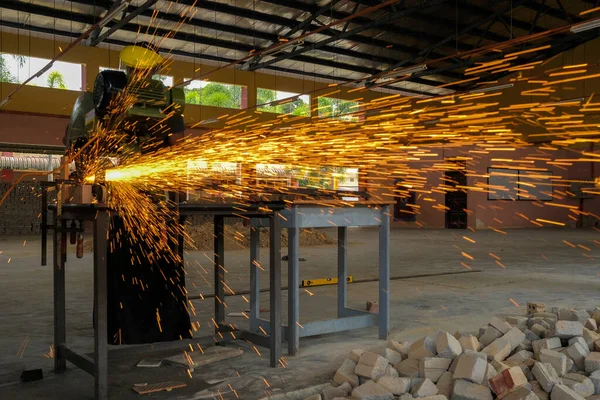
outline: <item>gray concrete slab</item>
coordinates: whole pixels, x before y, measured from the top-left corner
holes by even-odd
[[[600,233],[592,230],[510,230],[505,234],[494,232],[407,230],[393,229],[391,241],[391,276],[480,269],[478,273],[397,280],[391,282],[391,338],[407,340],[438,330],[475,330],[496,314],[523,314],[527,301],[543,301],[550,305],[597,307],[597,294],[600,283]],[[55,376],[51,371],[53,361],[47,357],[52,340],[52,270],[39,265],[39,240],[35,238],[0,238],[0,398],[93,399],[92,378],[69,364],[66,375]],[[141,356],[112,359],[110,381],[111,399],[139,398],[130,387],[135,383],[174,379],[185,381],[189,387],[151,396],[158,399],[195,399],[210,379],[243,376],[230,382],[242,399],[257,399],[276,388],[283,392],[327,381],[348,352],[355,347],[371,348],[384,345],[377,338],[377,328],[369,328],[358,331],[301,339],[299,355],[290,359],[287,368],[268,369],[268,352],[242,344],[246,351],[244,356],[195,371],[190,378],[184,370],[166,366],[154,371],[136,369],[135,365]],[[67,341],[73,349],[84,352],[92,350],[92,259],[90,253],[78,260],[72,254],[67,265]],[[350,273],[358,279],[377,278],[377,231],[372,229],[356,229],[349,232],[348,258]],[[336,317],[336,286],[301,289],[300,323]],[[336,276],[336,246],[301,247],[300,280]],[[212,293],[212,277],[208,252],[188,252],[188,290],[191,295]],[[249,284],[248,252],[237,250],[226,253],[227,280],[233,291],[246,290]],[[364,308],[366,300],[377,300],[377,282],[348,285],[348,303],[350,307]],[[212,300],[193,300],[197,314],[192,318],[200,322],[202,335],[211,332]],[[21,370],[42,367],[46,376],[43,381],[24,384],[18,383]],[[250,307],[243,297],[227,297],[227,312],[236,312]],[[228,317],[228,322],[245,326],[247,319]],[[260,306],[268,308],[268,293],[262,293]],[[224,385],[223,398],[235,398],[234,394]],[[262,273],[261,287],[267,288],[267,270]],[[283,262],[283,286],[287,281],[287,267]],[[285,321],[287,309],[284,305],[281,318]],[[284,290],[283,301],[288,299]]]

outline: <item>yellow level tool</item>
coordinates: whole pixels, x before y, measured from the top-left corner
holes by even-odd
[[[304,287],[316,286],[329,285],[333,285],[338,283],[338,278],[320,278],[322,279],[302,280],[301,282],[301,286]],[[353,276],[349,276],[345,279],[347,283],[351,283],[355,281],[354,280]]]

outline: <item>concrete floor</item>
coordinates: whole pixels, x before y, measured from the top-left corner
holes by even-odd
[[[476,232],[393,229],[391,240],[391,276],[396,277],[445,272],[481,271],[464,274],[392,280],[391,286],[391,339],[410,340],[440,329],[451,331],[474,331],[493,315],[523,314],[527,301],[542,301],[550,305],[597,307],[600,277],[600,232],[592,230],[510,230],[505,234],[489,231]],[[93,378],[70,365],[65,375],[54,375],[51,370],[54,362],[46,356],[52,343],[52,268],[39,266],[39,239],[18,237],[0,239],[0,375],[0,399],[60,399],[64,398],[93,399]],[[130,389],[134,383],[179,380],[189,384],[186,388],[150,395],[154,399],[200,399],[207,380],[233,378],[222,385],[223,399],[235,398],[226,385],[231,384],[241,399],[257,399],[269,394],[282,393],[328,381],[350,348],[379,348],[385,343],[377,339],[377,328],[367,329],[300,340],[300,355],[289,359],[288,368],[268,369],[268,351],[264,350],[260,356],[245,343],[238,343],[246,352],[243,356],[196,370],[191,379],[183,369],[165,365],[157,370],[139,369],[134,366],[142,356],[122,356],[111,360],[111,399],[127,399],[140,397]],[[92,261],[89,253],[83,259],[69,258],[67,266],[67,337],[70,346],[84,353],[92,350]],[[349,273],[359,279],[377,278],[377,231],[369,229],[353,229],[349,235]],[[336,287],[313,287],[309,292],[301,290],[301,322],[336,317]],[[336,246],[302,247],[301,279],[336,276]],[[189,262],[187,287],[190,295],[212,293],[209,252],[190,252],[186,257]],[[248,289],[248,253],[238,250],[226,253],[227,281],[234,291]],[[377,300],[377,282],[349,285],[349,301],[351,306],[363,308],[367,300]],[[208,322],[212,316],[212,300],[198,300],[194,302],[202,336],[210,331]],[[24,384],[18,382],[22,369],[43,368],[45,380]],[[241,310],[248,306],[241,297],[228,297],[228,313]],[[261,287],[268,287],[268,271],[262,273]],[[262,262],[268,266],[268,250],[264,249]],[[264,308],[268,306],[268,292],[262,298]],[[229,318],[228,322],[244,324],[239,318]],[[288,280],[284,262],[284,286]],[[492,254],[500,259],[501,267]]]

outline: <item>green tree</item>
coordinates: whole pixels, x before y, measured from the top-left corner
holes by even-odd
[[[211,106],[226,108],[240,108],[241,104],[241,86],[229,85],[212,82],[204,87],[201,92],[201,104]]]
[[[345,115],[347,114],[358,111],[358,103],[350,101],[340,99],[324,97],[318,97],[319,116],[324,117],[339,117],[344,120],[356,121],[357,117],[350,115]]]
[[[53,71],[51,72],[50,72],[47,78],[47,84],[49,88],[52,88],[67,89],[67,88],[65,84],[63,75],[58,71]]]
[[[276,105],[269,104],[277,100],[277,92],[274,90],[259,88],[257,88],[257,103],[259,111],[275,113],[280,113],[280,107]]]
[[[185,98],[185,103],[190,104],[197,104],[197,105],[201,104],[201,89],[194,88],[190,89],[186,87],[184,88]]]
[[[11,73],[9,69],[7,59],[6,61],[5,55],[0,54],[0,82],[14,83],[18,83],[18,82],[17,78],[13,75]]]

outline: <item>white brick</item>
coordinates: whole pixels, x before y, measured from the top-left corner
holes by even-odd
[[[600,308],[595,308],[592,314],[592,318],[596,321],[596,323],[600,325]]]
[[[385,375],[386,376],[398,377],[399,375],[397,371],[395,370],[391,364],[388,364],[386,368]]]
[[[571,389],[564,385],[558,384],[553,387],[551,394],[551,400],[583,400],[585,399]]]
[[[493,360],[500,361],[504,360],[511,352],[511,343],[507,340],[503,338],[499,338],[483,349],[482,353],[486,354],[489,360]]]
[[[407,394],[400,395],[398,398],[398,400],[411,400],[415,398],[409,393],[405,393]]]
[[[534,356],[534,353],[529,351],[523,350],[514,354],[506,359],[507,362],[512,362],[523,363]]]
[[[583,331],[583,335],[582,335],[585,341],[588,345],[588,347],[590,351],[594,351],[594,342],[598,340],[600,340],[600,334],[597,333],[586,328],[584,328]]]
[[[595,371],[600,370],[600,352],[591,352],[585,359],[584,366],[585,364],[585,370],[587,373],[591,373]]]
[[[532,391],[529,388],[525,387],[521,387],[509,393],[504,397],[501,399],[506,400],[539,400],[538,396]]]
[[[457,379],[454,384],[451,400],[493,400],[492,395],[490,390],[488,387],[468,382],[468,381]]]
[[[352,397],[356,399],[363,400],[393,400],[394,398],[393,394],[386,389],[384,387],[373,381],[369,381],[364,384],[355,388],[352,392]]]
[[[394,367],[400,376],[411,377],[419,377],[419,360],[411,358],[408,358],[397,364]]]
[[[556,337],[552,337],[554,338],[541,339],[537,341],[532,342],[533,351],[536,357],[539,357],[540,350],[545,349],[549,349],[551,350],[559,348],[562,346],[560,338]]]
[[[503,334],[506,334],[512,327],[509,323],[495,316],[489,321],[489,325],[495,328]]]
[[[413,343],[410,347],[408,351],[408,357],[419,360],[425,357],[432,357],[436,355],[436,344],[434,339],[428,336]]]
[[[526,338],[525,334],[515,327],[513,327],[510,329],[504,334],[502,338],[508,341],[510,345],[511,352],[521,343],[526,339]]]
[[[580,336],[581,337],[574,337],[568,340],[568,344],[569,346],[574,344],[575,343],[579,343],[589,355],[590,350],[584,338]]]
[[[358,376],[354,372],[357,364],[350,359],[346,359],[337,371],[334,377],[334,382],[340,385],[344,383],[344,382],[348,382],[352,387],[358,386],[359,382]]]
[[[595,391],[594,384],[591,380],[583,375],[575,373],[569,373],[562,377],[563,384],[567,386],[576,392],[583,397],[588,397],[594,394]]]
[[[321,394],[316,394],[311,396],[310,396],[304,399],[305,400],[322,400],[322,398]]]
[[[561,339],[570,339],[570,338],[583,335],[583,326],[580,322],[576,321],[570,321],[558,320],[554,326],[553,330],[553,334]]]
[[[351,351],[348,357],[350,359],[356,363],[359,363],[360,356],[364,353],[364,350],[362,349],[355,349]]]
[[[512,325],[521,328],[526,328],[527,326],[528,319],[527,317],[519,316],[511,316],[506,318],[506,322],[507,322]]]
[[[446,332],[438,332],[436,339],[436,348],[437,354],[441,357],[450,359],[454,358],[462,353],[462,347],[457,339]]]
[[[487,366],[485,376],[483,381],[482,384],[488,386],[491,390],[490,381],[491,379],[499,373],[491,363],[488,363]]]
[[[450,372],[445,372],[439,379],[436,385],[438,389],[438,393],[447,397],[447,398],[451,398],[453,388],[454,380],[454,375]]]
[[[479,341],[476,336],[470,335],[462,335],[458,340],[463,350],[468,350],[477,351],[480,349],[480,345]]]
[[[402,378],[396,377],[384,376],[377,381],[378,384],[382,386],[390,392],[395,395],[399,395],[410,392],[411,387],[411,378]]]
[[[524,332],[526,336],[526,339],[532,342],[536,340],[540,340],[541,338],[530,330],[528,329],[527,328]]]
[[[560,308],[558,314],[558,320],[586,322],[585,321],[589,316],[586,310],[580,310],[564,308]]]
[[[478,356],[469,354],[463,354],[459,359],[454,372],[454,379],[464,379],[474,383],[481,384],[485,376],[487,366],[487,362]]]
[[[396,351],[401,353],[407,356],[408,351],[408,347],[409,349],[411,343],[409,342],[402,342],[402,343],[392,340],[388,340],[387,343],[387,348],[389,348]]]
[[[541,338],[545,338],[547,335],[548,329],[539,324],[534,324],[530,329],[532,333],[536,335]]]
[[[595,390],[595,394],[596,394],[600,395],[600,370],[596,371],[595,371],[590,374],[589,378],[592,382],[594,384]]]
[[[585,359],[589,352],[587,349],[587,345],[585,349],[580,343],[574,343],[565,349],[565,353],[566,351],[567,356],[571,358],[576,366],[577,366],[579,370],[585,370]]]
[[[358,363],[354,371],[356,375],[371,379],[376,380],[385,375],[387,364],[374,366]]]
[[[416,398],[432,396],[438,394],[438,389],[432,381],[428,379],[425,379],[412,387],[411,394]]]
[[[365,350],[360,356],[358,364],[363,364],[369,366],[374,366],[379,367],[384,366],[388,364],[388,362],[385,358],[380,355],[376,353],[370,352],[366,352]]]
[[[539,360],[544,363],[550,363],[553,367],[559,376],[563,376],[566,372],[567,362],[567,357],[563,354],[553,350],[545,349],[541,349],[539,356]]]
[[[549,400],[549,393],[543,390],[538,381],[534,380],[529,382],[532,392],[534,392],[540,400]]]
[[[588,318],[585,323],[584,326],[584,327],[593,331],[597,331],[598,327],[596,320],[592,318]]]
[[[452,360],[448,358],[432,358],[428,357],[420,360],[419,370],[421,378],[426,378],[431,380],[435,383],[438,381],[442,374],[446,372],[451,364]]]
[[[324,388],[322,393],[323,397],[323,400],[331,400],[335,398],[345,397],[347,396],[347,392],[337,387],[330,386],[325,388]]]
[[[407,358],[406,354],[403,357],[403,354],[392,349],[386,348],[384,351],[385,354],[382,356],[387,359],[390,364],[396,364]]]
[[[539,362],[534,365],[532,372],[539,384],[543,390],[549,393],[552,389],[555,384],[559,384],[561,382],[558,374],[550,363],[543,363]]]
[[[491,343],[498,338],[502,336],[501,332],[495,328],[489,325],[486,329],[484,334],[480,336],[479,341],[482,345],[483,346],[487,346]]]
[[[438,394],[438,395],[429,396],[425,397],[422,397],[421,400],[448,400],[446,396]]]
[[[338,389],[342,390],[348,395],[350,394],[352,390],[352,386],[347,382],[344,382],[342,385],[338,386]]]

